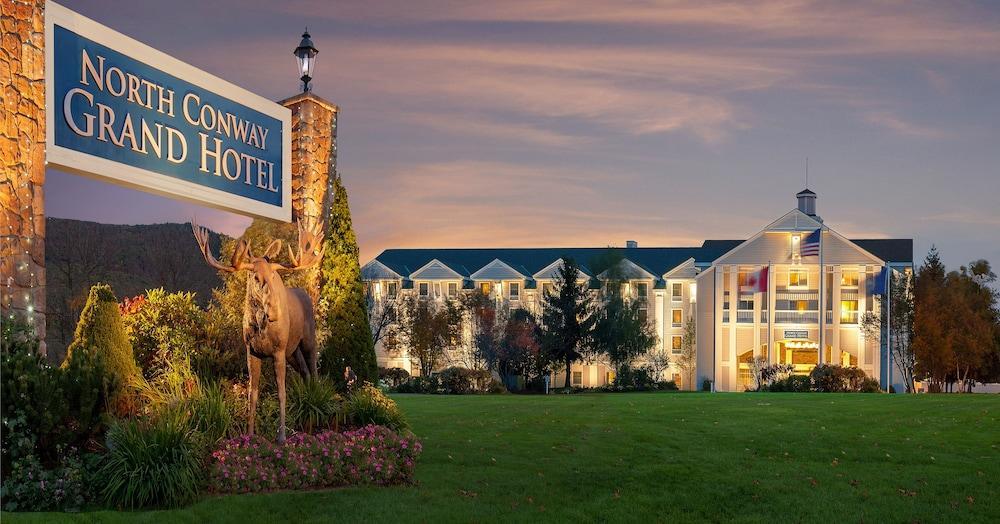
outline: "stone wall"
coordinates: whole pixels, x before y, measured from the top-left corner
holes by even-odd
[[[0,26],[0,89],[3,107],[0,117],[0,279],[0,306],[4,321],[19,315],[36,326],[40,339],[44,340],[45,323],[44,246],[45,229],[43,187],[45,176],[44,49],[44,0],[0,0],[2,11]]]

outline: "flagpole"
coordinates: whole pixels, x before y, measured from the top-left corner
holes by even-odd
[[[887,360],[887,384],[886,391],[889,393],[892,385],[892,359],[891,336],[891,270],[887,262],[885,269],[885,289],[886,316]]]
[[[819,362],[826,365],[825,358],[825,297],[824,293],[825,271],[823,264],[824,253],[823,244],[823,232],[821,223],[819,230],[819,298],[818,302],[819,310]]]
[[[771,303],[771,297],[772,263],[770,259],[767,268],[767,289],[766,289],[768,320],[767,324],[768,336],[768,365],[772,364],[772,359],[776,354],[772,340],[773,331],[772,326],[772,320],[774,313]]]

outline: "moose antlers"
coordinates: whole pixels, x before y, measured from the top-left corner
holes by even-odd
[[[244,269],[250,269],[246,261],[249,250],[249,248],[245,241],[241,240],[238,242],[229,265],[222,265],[213,255],[208,244],[209,238],[209,233],[207,229],[200,227],[192,219],[192,229],[201,252],[207,263],[212,267],[221,271],[230,272],[235,272]]]
[[[298,254],[294,253],[291,246],[287,246],[291,265],[280,264],[276,264],[277,269],[287,271],[301,269],[306,269],[314,266],[322,259],[323,249],[322,243],[324,238],[322,223],[318,222],[310,225],[304,225],[300,221],[297,225],[298,231]]]
[[[315,265],[321,260],[323,251],[322,244],[324,237],[322,223],[318,222],[310,225],[303,225],[300,221],[297,225],[299,254],[296,254],[289,245],[288,250],[291,264],[274,263],[275,269],[288,271],[309,268]],[[242,239],[238,241],[231,259],[229,265],[222,264],[214,257],[208,244],[209,238],[208,229],[200,227],[192,219],[192,229],[200,250],[207,263],[213,268],[226,272],[234,272],[251,268],[250,262],[254,257],[247,242]],[[274,240],[265,251],[265,257],[274,256],[280,248],[280,240]]]

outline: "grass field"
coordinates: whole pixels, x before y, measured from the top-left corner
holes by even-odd
[[[226,522],[459,522],[562,521],[937,522],[999,522],[1000,514],[1000,395],[895,396],[870,394],[728,394],[642,393],[533,396],[396,396],[425,445],[414,486],[208,498],[183,510],[135,513],[104,512],[73,515],[4,515],[4,522],[68,520]]]

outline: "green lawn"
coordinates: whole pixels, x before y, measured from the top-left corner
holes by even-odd
[[[396,396],[424,444],[415,486],[207,498],[191,507],[174,511],[134,513],[105,512],[63,516],[64,520],[227,522],[386,521],[448,522],[489,521],[690,521],[1000,522],[1000,396],[945,395],[723,394],[648,393],[533,396]],[[52,521],[55,515],[7,515],[3,522]]]

